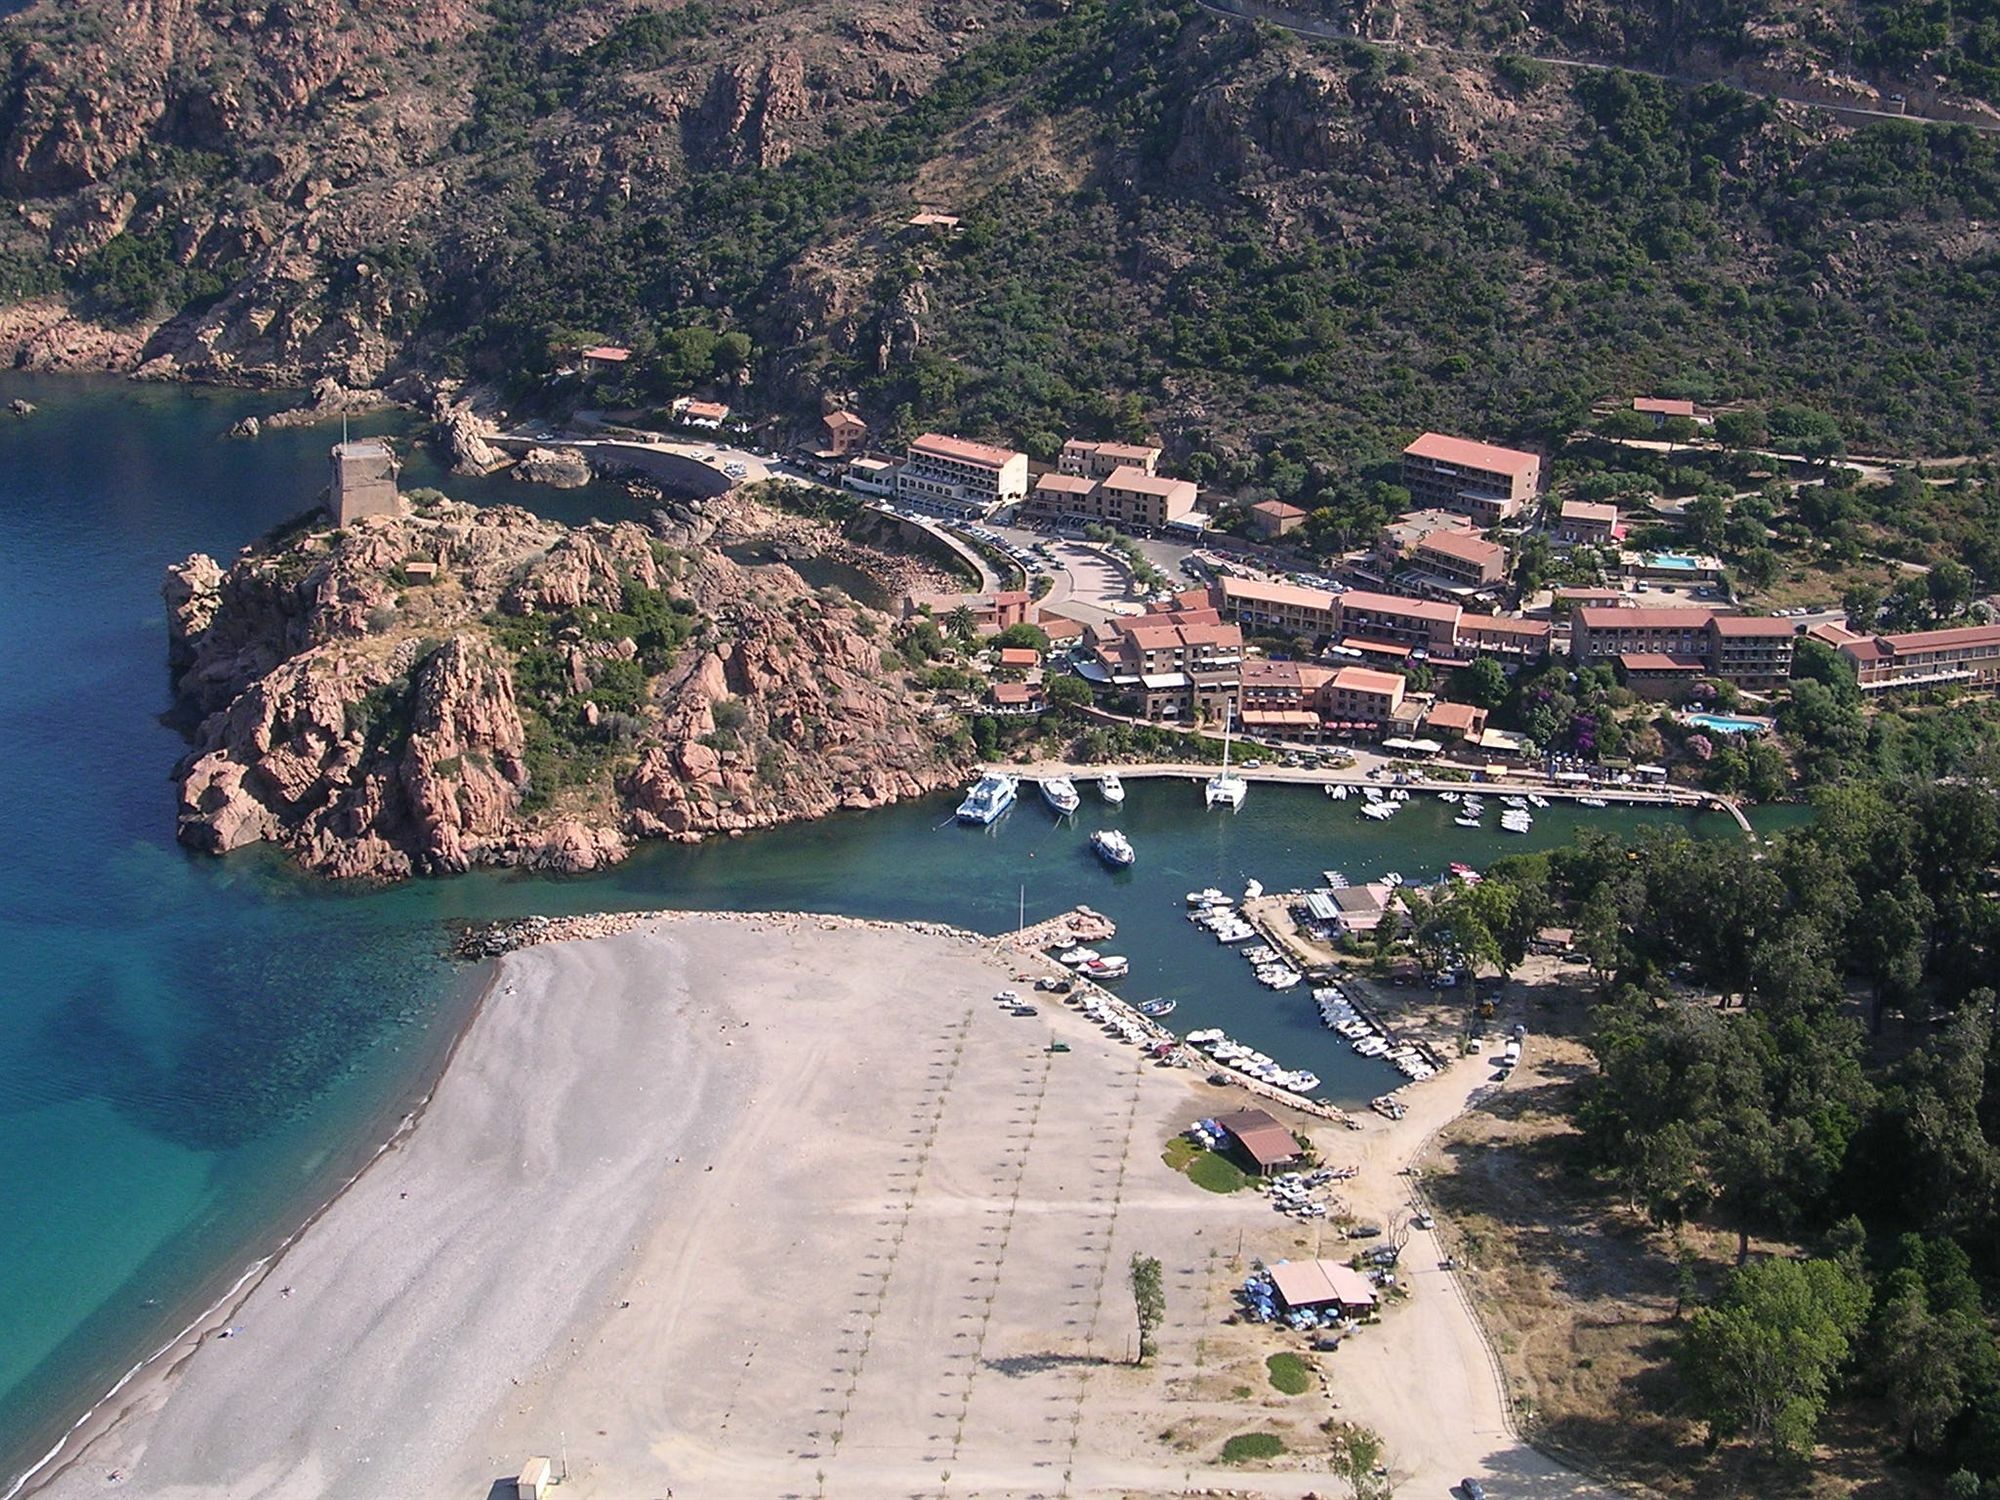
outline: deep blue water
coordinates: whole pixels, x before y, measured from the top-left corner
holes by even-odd
[[[1331,1098],[1362,1099],[1396,1079],[1321,1032],[1302,991],[1276,998],[1182,917],[1185,890],[1257,877],[1273,889],[1312,883],[1330,866],[1361,880],[1393,867],[1416,879],[1453,860],[1557,843],[1584,817],[1631,827],[1639,817],[1552,809],[1528,839],[1462,835],[1433,801],[1378,826],[1308,790],[1256,787],[1240,816],[1207,815],[1192,784],[1134,784],[1118,819],[1140,850],[1136,870],[1111,876],[1083,847],[1102,812],[1089,792],[1078,827],[1059,827],[1032,793],[992,831],[951,825],[952,796],[693,849],[659,846],[599,879],[556,881],[488,873],[369,892],[315,885],[257,852],[221,861],[187,855],[173,842],[171,769],[185,745],[158,717],[167,707],[161,569],[197,548],[220,557],[309,505],[323,480],[328,432],[296,430],[241,443],[222,436],[236,417],[284,404],[270,397],[0,375],[0,403],[22,394],[42,408],[30,420],[0,416],[0,723],[6,749],[0,875],[0,1226],[0,1488],[140,1355],[179,1328],[361,1160],[425,1084],[466,1009],[466,985],[440,957],[446,918],[660,906],[823,909],[894,918],[928,917],[995,931],[1080,900],[1111,913],[1135,968],[1127,993],[1177,997],[1176,1026],[1216,1025],[1326,1079]],[[447,482],[419,458],[404,477],[475,500],[526,500],[567,520],[622,503],[617,491],[546,492],[507,481]]]

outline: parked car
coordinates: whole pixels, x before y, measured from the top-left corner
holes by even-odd
[[[1486,1493],[1481,1483],[1476,1478],[1468,1477],[1461,1481],[1460,1488],[1465,1500],[1486,1500]]]

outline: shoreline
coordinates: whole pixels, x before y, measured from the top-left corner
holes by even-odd
[[[92,1445],[163,1390],[183,1364],[232,1319],[291,1249],[385,1158],[413,1134],[435,1097],[442,1080],[492,994],[501,974],[497,959],[473,962],[452,978],[452,987],[476,991],[453,1026],[450,1038],[421,1072],[420,1094],[397,1114],[394,1127],[363,1154],[358,1145],[354,1154],[360,1160],[301,1219],[284,1221],[294,1225],[240,1271],[222,1294],[205,1305],[179,1332],[133,1363],[102,1395],[94,1399],[63,1431],[48,1451],[9,1480],[0,1500],[30,1500],[85,1457]]]
[[[487,971],[436,1081],[365,1165],[192,1327],[122,1380],[17,1491],[69,1500],[119,1484],[135,1496],[363,1497],[393,1467],[402,1494],[480,1493],[561,1436],[577,1498],[684,1490],[718,1500],[798,1491],[817,1471],[848,1495],[902,1494],[948,1463],[997,1499],[1035,1494],[1061,1468],[1081,1495],[1234,1491],[1298,1500],[1328,1479],[1314,1464],[1241,1472],[1208,1454],[1242,1420],[1210,1411],[1218,1348],[1262,1365],[1267,1338],[1217,1325],[1246,1253],[1283,1254],[1297,1232],[1257,1194],[1220,1198],[1189,1185],[1160,1160],[1160,1142],[1244,1096],[1116,1045],[1073,1008],[1035,1006],[1032,1022],[988,997],[1037,961],[1000,938],[940,924],[788,912],[654,912],[549,919]],[[1126,1259],[1143,1248],[1179,1270],[1159,1368],[1135,1370],[1119,1303]],[[1512,1461],[1517,1443],[1438,1405],[1427,1399],[1425,1477]],[[1368,1166],[1358,1194],[1373,1212],[1406,1191],[1391,1169],[1420,1134],[1416,1121],[1339,1134],[1331,1150]],[[1425,1128],[1461,1113],[1479,1080],[1471,1070],[1425,1095]],[[1393,1333],[1341,1360],[1357,1376],[1398,1349]],[[1151,1436],[1186,1421],[1196,1447]],[[241,1316],[243,1336],[223,1346],[209,1334]],[[1453,1372],[1451,1400],[1485,1374]],[[1432,1304],[1448,1342],[1459,1312]]]

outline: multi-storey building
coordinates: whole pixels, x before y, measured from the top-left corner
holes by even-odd
[[[1313,640],[1338,633],[1338,596],[1327,590],[1234,577],[1223,577],[1212,586],[1211,597],[1222,615],[1260,633],[1300,636]]]
[[[1337,670],[1319,691],[1319,706],[1324,722],[1330,726],[1378,728],[1389,722],[1404,699],[1406,681],[1400,674],[1345,665]]]
[[[1569,500],[1563,502],[1555,532],[1556,541],[1567,544],[1604,545],[1617,539],[1620,520],[1619,508],[1614,504]]]
[[[1073,439],[1066,441],[1058,461],[1058,471],[1065,475],[1096,480],[1107,478],[1120,467],[1134,467],[1149,475],[1155,474],[1161,450],[1152,446]]]
[[[932,432],[913,441],[897,478],[897,495],[905,503],[953,514],[984,517],[1003,504],[1027,497],[1027,458],[1025,454]]]
[[[1580,666],[1619,659],[1628,673],[1643,673],[1650,682],[1662,682],[1675,673],[1704,672],[1752,690],[1770,690],[1789,678],[1796,631],[1791,622],[1773,617],[1726,615],[1696,608],[1607,608],[1586,606],[1576,610],[1571,631],[1571,653]]]
[[[1507,553],[1504,547],[1467,531],[1437,530],[1427,535],[1416,545],[1413,561],[1417,567],[1463,588],[1479,589],[1492,587],[1506,579]]]
[[[1470,516],[1481,528],[1498,525],[1519,515],[1539,492],[1541,459],[1535,454],[1436,433],[1425,433],[1403,451],[1402,482],[1419,505],[1457,511]]]
[[[1457,627],[1462,611],[1457,604],[1405,598],[1362,590],[1352,590],[1337,597],[1336,628],[1347,644],[1364,646],[1355,636],[1407,649],[1449,655],[1456,644]]]
[[[1811,634],[1833,646],[1854,666],[1860,687],[1866,694],[1956,684],[1982,688],[2000,687],[2000,623],[1885,635],[1862,635],[1831,625],[1815,626]]]
[[[1373,557],[1383,570],[1392,571],[1413,557],[1422,542],[1439,531],[1450,531],[1470,535],[1473,529],[1469,519],[1458,512],[1431,509],[1407,512],[1386,523],[1376,537]]]
[[[1456,634],[1457,655],[1462,658],[1489,654],[1505,663],[1537,661],[1547,657],[1551,650],[1552,627],[1550,622],[1505,615],[1465,612],[1458,619]]]
[[[1160,477],[1136,466],[1126,465],[1118,467],[1100,481],[1092,498],[1104,520],[1111,525],[1158,530],[1195,509],[1198,489],[1192,481]]]

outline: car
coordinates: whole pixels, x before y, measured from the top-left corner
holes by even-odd
[[[993,997],[996,1002],[1003,1004],[1017,1004],[1021,1002],[1021,996],[1017,991],[1010,989],[1004,989],[997,992]]]
[[[1242,769],[1260,769],[1263,764],[1261,759],[1253,758],[1241,762],[1240,764]]]
[[[1349,1237],[1362,1239],[1379,1237],[1383,1232],[1380,1226],[1372,1223],[1365,1223],[1352,1226],[1347,1231]]]
[[[1459,1487],[1465,1500],[1486,1500],[1486,1493],[1482,1485],[1476,1478],[1466,1477],[1461,1482]]]
[[[1419,1212],[1412,1217],[1412,1222],[1416,1228],[1427,1231],[1431,1230],[1436,1226],[1433,1216],[1427,1212]]]

